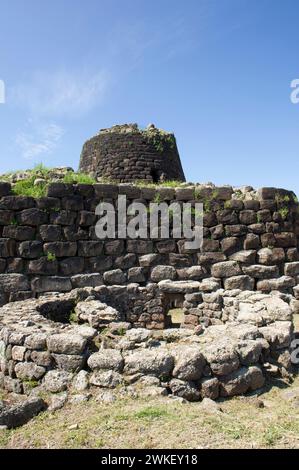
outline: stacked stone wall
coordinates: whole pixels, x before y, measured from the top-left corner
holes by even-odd
[[[216,317],[222,308],[221,299],[213,297],[212,292],[218,289],[256,290],[265,293],[277,290],[284,293],[293,293],[293,289],[298,283],[299,270],[298,245],[298,205],[293,192],[272,188],[263,188],[257,191],[241,192],[229,187],[200,186],[162,187],[152,188],[121,184],[70,185],[61,183],[53,183],[48,187],[48,196],[38,199],[13,195],[10,184],[0,182],[0,304],[39,296],[48,292],[68,292],[76,288],[91,287],[102,290],[104,298],[111,296],[111,302],[121,306],[125,319],[134,324],[149,328],[160,328],[166,325],[166,313],[172,294],[184,296],[184,309],[190,325],[198,324],[201,318]],[[121,239],[99,240],[95,233],[95,225],[98,219],[94,211],[99,202],[110,202],[116,207],[118,195],[126,195],[128,202],[144,202],[147,206],[151,202],[202,202],[204,206],[204,239],[201,249],[185,250],[184,239]]]

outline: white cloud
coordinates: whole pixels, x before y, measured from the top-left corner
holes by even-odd
[[[108,76],[106,72],[102,71],[92,73],[89,71],[81,71],[72,73],[68,71],[57,71],[52,73],[44,72],[35,73],[32,77],[25,82],[14,87],[11,91],[11,101],[16,105],[23,108],[34,116],[62,117],[66,116],[74,118],[81,116],[100,104],[105,96],[108,82]]]
[[[34,160],[39,157],[43,155],[47,155],[52,153],[56,148],[60,139],[63,137],[64,131],[61,127],[53,123],[49,124],[40,126],[38,125],[32,126],[32,130],[29,132],[21,132],[17,135],[16,140],[16,144],[20,150],[23,158],[30,160]]]

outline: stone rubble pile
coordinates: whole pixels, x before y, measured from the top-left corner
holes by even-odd
[[[0,309],[0,386],[7,392],[37,397],[42,391],[51,394],[64,394],[64,398],[59,395],[54,406],[60,407],[67,401],[68,393],[73,390],[81,393],[69,399],[80,402],[88,398],[87,392],[98,388],[103,392],[117,388],[133,396],[161,396],[172,395],[191,401],[198,401],[207,398],[215,400],[219,397],[230,397],[262,388],[267,378],[274,374],[290,379],[292,370],[291,355],[291,343],[293,338],[292,303],[290,298],[281,294],[262,294],[250,291],[226,291],[220,289],[208,294],[202,294],[204,303],[222,305],[222,314],[227,316],[227,322],[210,325],[203,325],[202,329],[172,328],[161,330],[150,330],[143,328],[133,328],[129,322],[123,320],[117,310],[95,298],[93,289],[81,289],[65,294],[51,294],[38,298],[9,304]],[[0,424],[11,426],[8,410],[2,407],[0,414]]]

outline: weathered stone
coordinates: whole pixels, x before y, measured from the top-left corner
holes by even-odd
[[[12,349],[12,359],[16,361],[23,361],[25,356],[26,348],[22,346],[18,346],[14,345]]]
[[[105,242],[104,250],[106,255],[110,255],[117,256],[121,255],[124,251],[124,240],[111,240],[107,242]]]
[[[63,407],[66,403],[68,398],[68,396],[67,392],[61,392],[63,393],[56,394],[51,397],[51,401],[49,407],[48,406],[48,411],[53,412],[63,408]]]
[[[256,289],[259,291],[266,292],[270,292],[275,290],[282,291],[283,291],[287,289],[291,289],[296,283],[296,282],[292,277],[286,276],[281,276],[281,277],[273,279],[269,279],[261,280],[257,282]]]
[[[48,187],[48,192],[47,196],[50,197],[59,198],[67,196],[72,195],[73,191],[73,186],[70,184],[66,184],[58,182],[57,183],[55,182],[56,183],[51,183]]]
[[[11,257],[15,256],[15,252],[16,246],[15,241],[8,238],[4,238],[0,239],[0,257],[5,258]]]
[[[289,263],[285,263],[284,268],[284,272],[286,276],[291,276],[295,277],[295,276],[299,275],[299,262],[293,262]]]
[[[162,292],[169,293],[180,293],[182,294],[195,292],[199,290],[200,284],[198,281],[173,281],[163,280],[158,283],[159,288]]]
[[[67,354],[57,354],[53,353],[50,355],[54,358],[55,364],[58,369],[65,370],[69,372],[77,372],[83,368],[86,362],[86,358],[85,357],[81,355]]]
[[[74,289],[78,288],[91,287],[95,287],[103,285],[103,278],[102,274],[98,273],[93,273],[89,274],[78,274],[71,277],[71,282]]]
[[[104,281],[106,284],[115,285],[120,285],[125,284],[126,280],[126,276],[124,272],[120,269],[115,269],[117,270],[108,271],[104,273],[103,277]]]
[[[295,234],[290,232],[281,232],[283,233],[278,233],[274,234],[276,242],[276,246],[284,248],[295,247],[297,246],[297,240]]]
[[[39,258],[43,253],[43,246],[41,242],[37,241],[25,241],[20,243],[18,250],[19,254],[22,258],[30,259]]]
[[[100,256],[103,250],[103,242],[99,241],[79,241],[78,244],[78,256],[89,257]]]
[[[4,197],[9,195],[11,191],[11,185],[10,183],[1,181],[0,184],[0,198]]]
[[[151,280],[155,282],[158,282],[167,279],[173,280],[176,279],[177,274],[175,268],[171,266],[165,266],[159,265],[155,267],[154,267],[151,272]]]
[[[278,277],[279,275],[279,270],[277,266],[252,265],[250,266],[243,266],[242,271],[243,269],[243,273],[254,278],[261,279],[265,279],[269,278]]]
[[[70,195],[62,198],[62,209],[63,209],[71,211],[79,211],[83,210],[83,198],[79,195]]]
[[[132,253],[141,254],[148,254],[153,253],[153,243],[152,241],[144,240],[127,240],[127,252]]]
[[[33,291],[37,293],[50,292],[67,292],[72,289],[72,285],[70,279],[63,277],[53,276],[51,277],[42,277],[33,279],[31,283],[31,287]]]
[[[48,351],[32,351],[30,354],[30,359],[36,364],[50,369],[54,362],[52,357]]]
[[[198,253],[197,255],[198,259],[198,263],[201,265],[208,265],[225,261],[227,260],[227,256],[220,252],[207,252],[205,253]]]
[[[97,371],[92,373],[90,377],[90,384],[92,385],[101,387],[106,388],[114,388],[118,386],[123,382],[123,378],[121,374],[112,370],[108,370],[104,371]]]
[[[11,225],[10,225],[3,228],[3,235],[2,233],[3,238],[11,238],[17,240],[15,241],[20,241],[33,240],[35,237],[35,228],[33,227]]]
[[[66,276],[71,275],[82,272],[84,269],[84,258],[76,257],[70,257],[61,261],[60,262],[60,271],[62,275]]]
[[[46,242],[51,242],[58,241],[62,238],[61,227],[58,225],[42,225],[39,227],[39,231],[41,239]]]
[[[50,253],[56,256],[57,257],[69,257],[76,256],[77,250],[77,243],[75,242],[51,242],[49,243],[45,243],[44,248],[44,252],[46,253]]]
[[[247,392],[250,386],[247,374],[249,370],[245,367],[233,372],[220,380],[220,392],[221,396],[225,397],[239,395],[243,394]]]
[[[226,210],[218,211],[217,214],[217,219],[219,224],[232,225],[238,224],[238,217],[235,211],[232,211],[228,209],[224,209]]]
[[[10,406],[4,406],[4,408],[0,409],[0,425],[7,426],[8,429],[16,428],[25,424],[31,419],[45,409],[46,405],[43,399],[36,397],[32,397],[20,403]]]
[[[200,379],[202,375],[205,364],[205,359],[197,347],[187,346],[179,346],[173,351],[175,359],[175,366],[173,372],[173,376],[179,379],[189,381],[196,381]]]
[[[212,344],[205,347],[203,352],[204,356],[209,364],[212,371],[216,376],[220,376],[229,374],[235,370],[239,367],[239,360],[238,355],[233,345],[226,342],[226,340],[220,340]]]
[[[240,268],[239,264],[235,261],[225,261],[227,262],[222,262],[214,264],[211,269],[212,276],[217,277],[215,278],[229,277],[236,276],[242,274],[241,268]]]
[[[151,331],[147,330],[149,329],[141,328],[135,328],[127,330],[126,334],[126,338],[130,341],[132,341],[136,343],[140,343],[148,340],[152,335]]]
[[[25,291],[30,289],[29,283],[27,277],[22,274],[0,274],[0,292],[1,290],[5,293],[8,293],[21,291]]]
[[[92,326],[90,327],[97,328],[101,325],[120,320],[120,313],[115,309],[106,305],[99,301],[93,300],[95,301],[83,302],[79,302],[76,306],[75,311],[79,319],[86,321]]]
[[[139,258],[139,263],[141,267],[150,267],[159,264],[161,257],[159,254],[153,253],[151,254],[147,254],[140,257]]]
[[[259,236],[258,235],[253,233],[249,233],[246,237],[244,241],[244,250],[254,250],[259,249],[261,245]]]
[[[246,275],[241,275],[239,276],[235,276],[227,278],[224,281],[224,289],[229,290],[237,289],[244,290],[253,290],[254,288],[255,283],[254,279]]]
[[[254,264],[256,259],[256,251],[254,250],[243,250],[238,252],[237,252],[230,256],[230,260],[248,264]]]
[[[292,333],[292,323],[287,321],[277,321],[266,327],[260,327],[260,331],[266,340],[268,341],[272,348],[281,349],[289,347],[291,341]]]
[[[246,366],[254,364],[258,362],[262,351],[262,342],[260,341],[248,340],[244,341],[242,341],[238,344],[237,351],[239,356],[240,362],[242,365]]]
[[[137,351],[132,353],[125,357],[125,371],[128,373],[141,373],[161,377],[168,376],[173,368],[174,364],[173,356],[166,351],[160,350],[161,351],[149,350],[147,349],[143,351]]]
[[[14,379],[8,376],[4,376],[3,385],[5,390],[12,393],[21,394],[23,393],[23,386],[21,380],[17,379]]]
[[[170,253],[174,253],[176,250],[176,244],[175,240],[171,240],[163,240],[156,243],[156,247],[159,253],[163,254]]]
[[[122,371],[124,363],[123,357],[119,351],[111,349],[103,349],[91,355],[88,360],[88,365],[91,369],[96,370],[114,370],[120,372]]]
[[[216,378],[206,378],[201,381],[201,397],[204,398],[209,398],[212,400],[216,400],[219,396],[219,380]]]
[[[51,275],[56,275],[58,272],[58,261],[54,260],[49,261],[47,257],[42,257],[40,258],[35,260],[31,260],[29,263],[28,268],[28,273],[32,274]]]
[[[258,251],[258,262],[259,264],[272,265],[280,263],[284,261],[285,259],[285,254],[283,249],[281,248],[271,248],[273,249],[268,248],[264,248]]]
[[[83,370],[81,370],[75,377],[73,381],[73,387],[78,391],[85,391],[89,386],[89,375],[87,371]]]
[[[69,372],[61,370],[54,370],[47,372],[47,373],[44,378],[44,385],[46,390],[52,393],[57,393],[65,391],[68,387],[71,382],[73,376],[74,375]]]
[[[200,400],[200,392],[199,390],[194,383],[181,380],[177,379],[172,379],[169,383],[169,387],[172,393],[176,396],[181,397],[191,402]]]
[[[229,256],[236,252],[240,251],[242,248],[242,246],[240,238],[236,237],[227,237],[221,240],[221,249],[223,253],[227,256]]]
[[[60,334],[53,334],[47,338],[47,345],[50,352],[61,354],[74,354],[74,355],[83,353],[85,349],[87,343],[86,339],[79,335],[73,334],[62,333]]]
[[[138,283],[142,283],[146,282],[146,276],[144,270],[144,268],[140,267],[133,267],[129,269],[128,274],[128,282]]]
[[[21,362],[16,364],[15,369],[16,377],[22,380],[37,380],[41,379],[44,375],[46,371],[47,370],[43,367],[38,365],[32,362]]]
[[[19,225],[34,226],[38,226],[44,224],[46,224],[48,220],[48,216],[47,213],[39,209],[35,208],[30,208],[32,209],[27,209],[20,212],[17,217]]]
[[[245,210],[240,212],[239,217],[241,224],[248,225],[253,224],[257,222],[257,215],[255,211],[253,210]]]
[[[45,333],[36,333],[29,336],[26,336],[24,344],[28,349],[37,350],[42,350],[46,349],[46,339],[47,337]]]

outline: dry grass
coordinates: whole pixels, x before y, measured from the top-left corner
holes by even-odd
[[[200,403],[191,403],[181,404],[168,398],[120,399],[111,404],[101,404],[92,399],[86,404],[68,405],[63,409],[53,413],[47,412],[40,415],[23,427],[13,431],[0,431],[0,448],[155,448],[277,448],[299,448],[299,420],[298,416],[299,398],[299,378],[297,378],[291,387],[283,389],[275,386],[261,396],[264,403],[264,408],[257,407],[257,397],[238,397],[221,403],[223,413],[213,413],[205,411]],[[74,424],[78,424],[78,429],[68,430]]]

